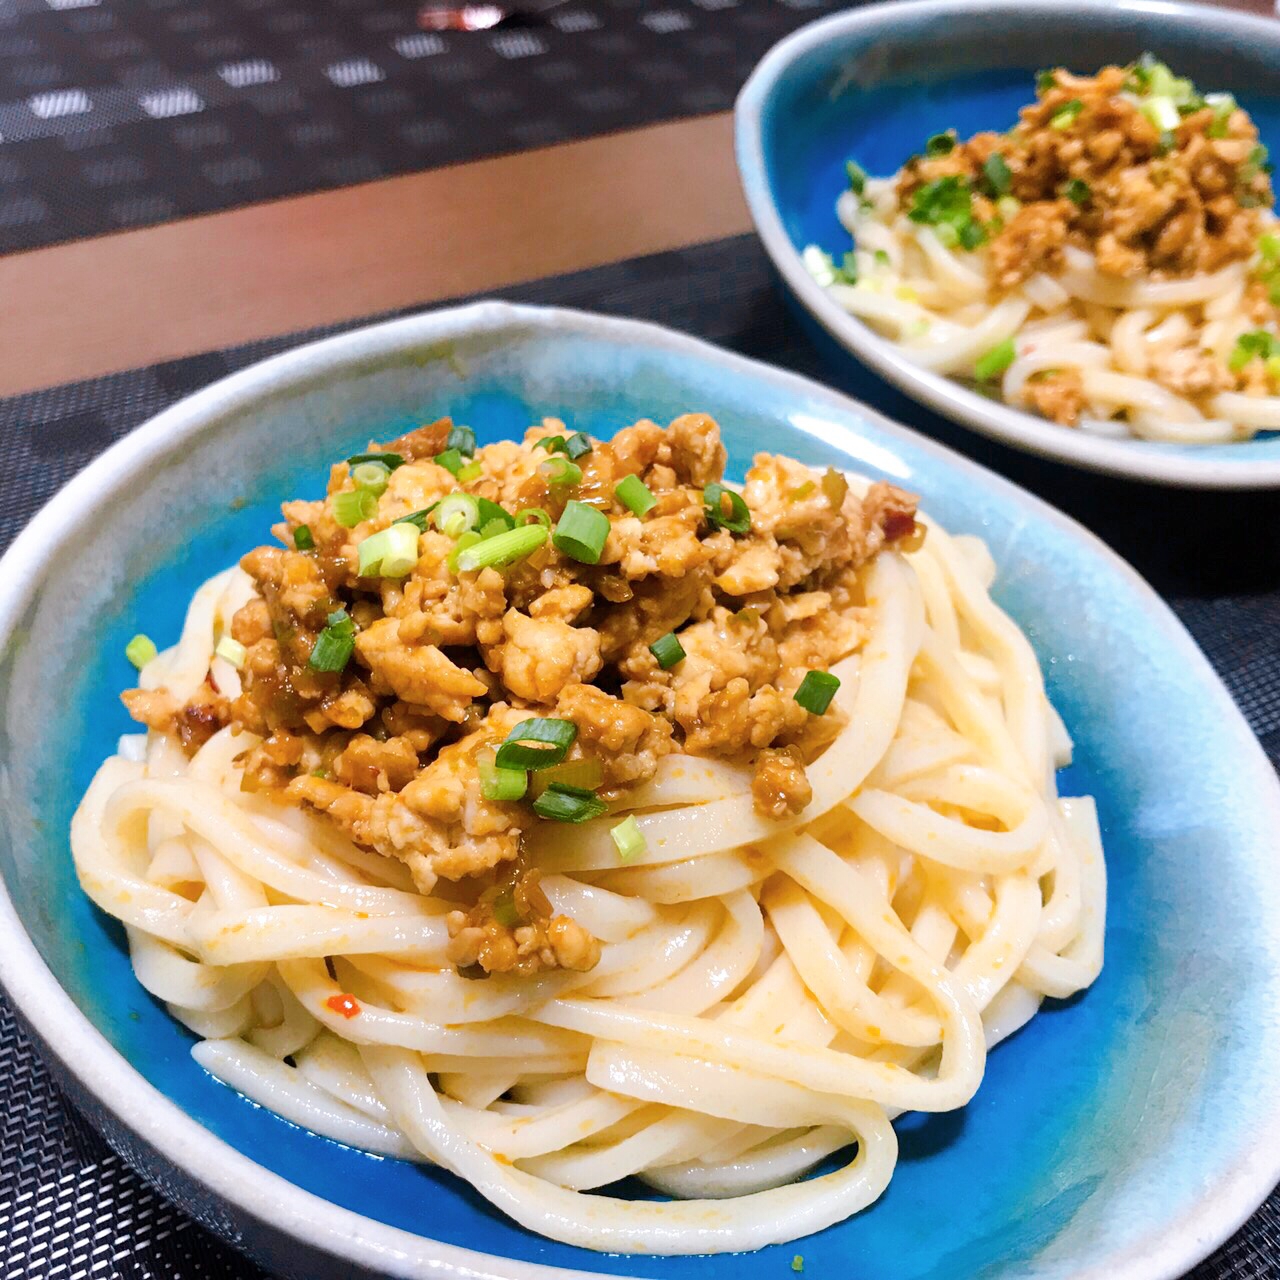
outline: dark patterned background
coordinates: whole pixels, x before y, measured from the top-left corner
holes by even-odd
[[[904,404],[883,388],[855,378],[846,387],[976,457],[1067,509],[1122,551],[1170,601],[1235,695],[1273,762],[1280,765],[1280,671],[1275,638],[1280,632],[1280,511],[1271,496],[1180,494],[1091,477],[981,441]],[[263,1275],[149,1190],[63,1103],[0,999],[0,1222],[4,1280],[206,1280],[257,1280]],[[655,320],[831,382],[832,373],[776,298],[762,251],[750,236],[625,263],[510,290],[502,296]],[[212,380],[303,340],[296,335],[0,402],[0,450],[8,464],[0,474],[0,549],[54,491],[106,446],[152,414]],[[1189,1280],[1273,1280],[1280,1275],[1280,1190],[1231,1243],[1193,1273]],[[1252,552],[1238,554],[1243,531]]]
[[[771,44],[802,23],[840,6],[831,0],[575,0],[555,8],[539,26],[482,33],[426,33],[416,29],[417,0],[0,0],[0,253],[95,234],[728,108],[751,67]]]

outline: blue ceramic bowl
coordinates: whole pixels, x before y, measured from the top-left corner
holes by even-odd
[[[901,1280],[999,1278],[1150,1280],[1178,1275],[1237,1227],[1280,1177],[1280,917],[1275,840],[1280,818],[1276,779],[1226,692],[1174,617],[1138,577],[1087,532],[1004,481],[823,388],[649,325],[486,303],[378,326],[300,349],[222,381],[149,422],[88,467],[40,513],[0,563],[0,796],[0,978],[70,1091],[125,1156],[185,1207],[275,1270],[290,1276],[542,1277],[590,1274],[779,1280],[802,1251],[807,1275]],[[978,1098],[960,1113],[901,1119],[902,1161],[885,1197],[861,1216],[794,1245],[714,1259],[601,1256],[549,1242],[511,1224],[450,1175],[353,1151],[292,1126],[217,1083],[190,1059],[191,1037],[134,981],[121,932],[79,893],[68,849],[67,826],[81,791],[128,722],[116,695],[131,679],[123,646],[136,629],[171,643],[194,585],[261,539],[283,496],[322,492],[330,460],[447,411],[474,426],[483,441],[511,435],[549,411],[602,436],[643,415],[663,420],[696,407],[720,418],[736,475],[761,447],[890,479],[920,492],[928,509],[954,530],[981,533],[1001,566],[996,595],[1031,634],[1078,752],[1063,789],[1098,797],[1111,881],[1106,968],[1093,990],[1048,1010],[993,1054]]]
[[[853,156],[873,175],[891,174],[933,134],[954,126],[962,137],[984,129],[1007,130],[1021,106],[1033,98],[1036,69],[1059,64],[1085,74],[1109,63],[1126,64],[1148,49],[1207,89],[1231,91],[1252,115],[1273,154],[1280,154],[1280,23],[1193,5],[1145,0],[906,0],[833,16],[801,29],[769,51],[743,89],[735,109],[738,163],[753,221],[787,291],[835,339],[837,360],[846,353],[936,412],[1004,443],[1087,468],[1185,487],[1280,488],[1280,433],[1266,432],[1250,441],[1206,446],[1108,439],[1069,429],[1008,406],[912,364],[895,346],[837,305],[810,276],[799,257],[806,245],[816,244],[840,257],[851,243],[835,214],[836,197],[848,186],[844,162]],[[863,390],[875,403],[888,388]]]

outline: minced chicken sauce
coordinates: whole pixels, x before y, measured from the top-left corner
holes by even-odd
[[[704,414],[686,414],[665,427],[643,420],[602,443],[548,418],[523,439],[484,446],[445,418],[371,450],[364,461],[333,466],[326,498],[286,502],[275,545],[255,548],[240,561],[258,591],[230,622],[230,637],[244,647],[241,694],[231,701],[209,683],[184,707],[162,690],[130,690],[123,697],[134,718],[179,737],[190,752],[226,724],[262,739],[243,753],[243,788],[323,813],[361,845],[406,862],[420,891],[452,897],[450,959],[466,974],[592,967],[599,944],[572,920],[554,914],[521,850],[522,834],[538,822],[593,817],[652,775],[663,755],[675,751],[751,764],[755,807],[774,818],[801,810],[811,797],[805,767],[841,727],[837,707],[818,713],[805,704],[802,683],[860,646],[864,631],[861,569],[886,544],[911,546],[922,536],[912,496],[881,482],[860,499],[837,471],[816,471],[779,455],[757,454],[740,493],[720,492],[726,455],[717,424]],[[531,716],[572,740],[554,767],[530,769],[520,798],[504,799],[498,749]],[[403,542],[411,515],[408,563],[361,565],[360,544],[395,525]],[[510,562],[475,565],[469,559],[515,528],[537,546]],[[599,549],[558,536],[583,506],[601,515]]]

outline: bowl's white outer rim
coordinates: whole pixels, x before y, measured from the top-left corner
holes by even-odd
[[[901,16],[921,14],[943,20],[958,9],[980,9],[996,24],[1000,10],[1064,10],[1069,6],[1045,0],[953,0],[894,0],[823,18],[801,28],[772,47],[750,75],[735,105],[735,140],[740,177],[754,226],[773,264],[802,305],[844,349],[910,397],[966,427],[1019,449],[1088,469],[1177,487],[1215,489],[1266,489],[1280,486],[1280,460],[1208,460],[1194,456],[1159,452],[1140,441],[1108,439],[1069,429],[987,398],[946,377],[912,364],[895,345],[839,306],[810,275],[786,231],[770,194],[763,148],[762,111],[777,84],[797,59],[841,34],[852,31],[891,30]],[[1280,52],[1280,24],[1273,19],[1163,0],[1070,0],[1075,16],[1091,7],[1138,12],[1164,19],[1212,22]]]
[[[26,604],[82,518],[157,457],[216,427],[222,417],[327,370],[471,334],[507,329],[579,332],[630,347],[672,352],[759,381],[841,415],[853,411],[998,492],[1001,497],[1070,533],[1126,579],[1204,683],[1239,740],[1242,788],[1250,788],[1271,808],[1273,828],[1280,830],[1280,783],[1226,689],[1177,618],[1138,574],[1086,529],[1020,488],[926,438],[824,387],[656,325],[565,310],[482,302],[379,324],[310,344],[251,366],[181,401],[136,429],[80,472],[32,519],[0,561],[0,648],[6,647]],[[40,957],[0,880],[0,984],[79,1089],[171,1163],[245,1218],[254,1219],[334,1257],[400,1277],[458,1280],[599,1280],[601,1274],[500,1258],[429,1239],[346,1210],[268,1171],[194,1121],[131,1066],[83,1015]],[[1197,1214],[1161,1228],[1122,1273],[1106,1262],[1079,1272],[1075,1280],[1175,1280],[1235,1231],[1280,1181],[1280,1099],[1271,1091],[1269,1113],[1257,1117],[1250,1149],[1241,1152],[1232,1175],[1207,1192]]]

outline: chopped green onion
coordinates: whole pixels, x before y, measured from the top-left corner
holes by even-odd
[[[792,1272],[803,1272],[804,1268],[804,1259],[802,1254],[797,1254],[792,1257],[791,1266]]]
[[[750,510],[742,496],[718,483],[711,483],[703,489],[704,512],[709,524],[714,528],[722,528],[737,534],[747,533],[751,526]],[[724,506],[726,499],[729,505],[727,514]]]
[[[1055,87],[1057,82],[1057,74],[1056,70],[1042,70],[1037,73],[1036,80],[1037,91],[1042,94],[1047,92]]]
[[[461,467],[457,474],[457,479],[463,483],[468,483],[480,477],[483,472],[482,464],[478,461],[473,461]]]
[[[597,509],[576,500],[570,500],[566,505],[552,536],[553,545],[563,554],[582,563],[591,564],[598,563],[609,535],[610,525],[609,518]]]
[[[930,136],[926,141],[925,150],[926,157],[933,158],[947,155],[954,150],[957,142],[957,136],[955,130],[948,131]]]
[[[527,557],[547,540],[547,531],[540,526],[523,526],[480,541],[462,551],[457,558],[457,572],[470,572],[487,567],[500,568],[508,566]]]
[[[566,451],[569,457],[575,460],[592,451],[593,447],[591,439],[584,433],[579,431],[571,435],[566,442]]]
[[[1181,118],[1176,106],[1169,97],[1152,97],[1141,103],[1139,109],[1155,128],[1162,133],[1176,130]]]
[[[985,240],[986,234],[980,223],[973,218],[972,193],[966,180],[953,174],[924,184],[913,193],[912,206],[908,213],[910,220],[937,228],[948,227],[949,231],[939,233],[945,242],[958,242],[967,249],[975,248]]]
[[[645,852],[647,846],[645,838],[639,827],[637,820],[634,815],[629,816],[610,830],[610,835],[618,850],[620,862],[630,862]]]
[[[421,532],[425,532],[431,515],[439,505],[439,501],[427,507],[397,518],[396,523],[406,523],[414,525]]]
[[[677,636],[673,633],[669,632],[648,647],[662,669],[669,669],[684,659],[687,655]]]
[[[147,635],[140,633],[132,638],[125,647],[125,655],[130,663],[140,670],[148,663],[157,656],[158,651],[156,645]]]
[[[1206,128],[1206,136],[1216,139],[1221,139],[1227,137],[1231,117],[1237,108],[1237,103],[1232,95],[1223,93],[1206,95],[1205,104],[1212,107],[1214,113],[1213,118]]]
[[[1006,161],[1000,153],[994,152],[983,163],[983,176],[991,195],[997,198],[1007,195],[1011,188],[1012,174]]]
[[[315,671],[338,672],[345,668],[354,650],[355,626],[345,609],[339,609],[328,615],[327,625],[317,638],[308,659],[308,665]]]
[[[376,462],[387,468],[388,471],[393,471],[406,463],[404,457],[394,452],[378,452],[353,455],[347,459],[348,467],[354,468],[366,462]]]
[[[651,491],[638,476],[633,474],[625,476],[614,488],[615,497],[636,516],[642,517],[657,504],[657,500]]]
[[[974,366],[974,376],[977,381],[984,382],[989,381],[1005,371],[1013,362],[1016,357],[1016,348],[1012,338],[1008,338],[977,359]]]
[[[552,486],[566,486],[579,484],[582,479],[582,472],[580,467],[566,456],[554,455],[539,465],[539,472]]]
[[[1255,358],[1266,360],[1280,353],[1280,338],[1264,330],[1255,330],[1241,335],[1237,340],[1228,362],[1231,372],[1239,372]]]
[[[956,227],[948,223],[940,223],[934,229],[934,233],[937,238],[945,247],[952,248],[959,244],[960,237]]]
[[[876,249],[873,256],[877,265],[884,266],[891,266],[891,260],[887,251],[883,249]]]
[[[1167,154],[1174,150],[1177,141],[1175,132],[1171,130],[1166,130],[1160,133],[1157,145],[1157,153],[1162,156]]]
[[[459,562],[464,552],[477,545],[484,540],[482,533],[476,530],[464,531],[458,538],[452,550],[449,554],[446,561],[448,569],[455,574],[459,571]]]
[[[544,509],[537,507],[521,509],[514,518],[517,527],[531,523],[536,523],[547,529],[551,528],[552,521],[550,516]]]
[[[1265,369],[1268,376],[1275,381],[1280,382],[1280,353],[1267,358],[1265,362]]]
[[[528,785],[528,775],[526,770],[522,769],[500,767],[494,763],[483,761],[478,766],[481,785],[481,794],[485,799],[493,801],[515,801],[524,797]]]
[[[345,528],[352,528],[370,518],[377,512],[378,499],[374,494],[365,489],[338,492],[333,498],[333,513],[338,524]]]
[[[964,248],[971,251],[984,243],[987,237],[987,232],[980,223],[975,220],[970,220],[961,224],[959,231],[960,244]]]
[[[607,812],[608,805],[593,793],[585,789],[570,787],[564,784],[556,783],[548,787],[533,803],[533,811],[544,819],[577,824],[598,817]]]
[[[864,195],[867,178],[866,172],[856,161],[849,159],[845,164],[849,185],[855,195],[860,196]]]
[[[1280,263],[1280,237],[1272,233],[1266,233],[1259,237],[1258,246],[1258,252],[1265,261],[1272,263]]]
[[[310,526],[303,524],[295,528],[293,536],[295,548],[300,551],[309,551],[315,549],[315,542]]]
[[[999,214],[1007,223],[1013,219],[1022,208],[1022,202],[1010,195],[1000,196],[996,203]]]
[[[571,720],[535,717],[525,720],[514,726],[498,749],[495,764],[498,769],[545,769],[562,762],[577,736],[577,725]]]
[[[357,547],[359,560],[358,569],[359,576],[403,577],[413,569],[418,559],[418,531],[412,524],[399,522],[362,540]]]
[[[474,431],[468,426],[452,426],[446,441],[446,451],[455,450],[464,457],[473,457],[476,450],[476,439]]]
[[[508,531],[511,527],[507,520],[495,518],[481,525],[478,531],[481,540],[486,540]]]
[[[478,500],[471,495],[460,493],[451,493],[440,501],[436,506],[432,516],[432,522],[438,530],[453,538],[458,538],[463,533],[476,528],[481,520],[481,510]]]
[[[1087,183],[1078,178],[1071,178],[1063,185],[1062,194],[1069,200],[1078,207],[1082,207],[1091,199],[1091,189]]]
[[[503,507],[489,499],[481,497],[476,497],[479,514],[479,522],[482,528],[496,520],[502,521],[507,529],[513,528],[515,523],[514,519]]]
[[[824,715],[840,685],[839,678],[827,672],[809,670],[805,675],[794,695],[794,700],[810,713],[819,716]]]
[[[541,448],[550,453],[567,453],[568,447],[565,437],[561,435],[553,435],[541,438],[534,442],[533,449]]]
[[[1050,127],[1056,130],[1066,130],[1075,122],[1084,110],[1084,103],[1078,99],[1072,99],[1056,111],[1048,122]]]
[[[392,472],[381,462],[364,462],[351,469],[351,477],[357,488],[371,493],[376,497],[380,496],[387,487]]]
[[[447,470],[456,478],[464,465],[463,456],[458,449],[447,449],[434,456],[433,461]]]
[[[224,635],[219,641],[214,651],[215,655],[222,658],[238,670],[242,668],[247,656],[246,647],[229,635]]]
[[[497,923],[508,929],[514,929],[524,922],[516,906],[513,891],[508,888],[496,895],[492,902],[492,914]]]

